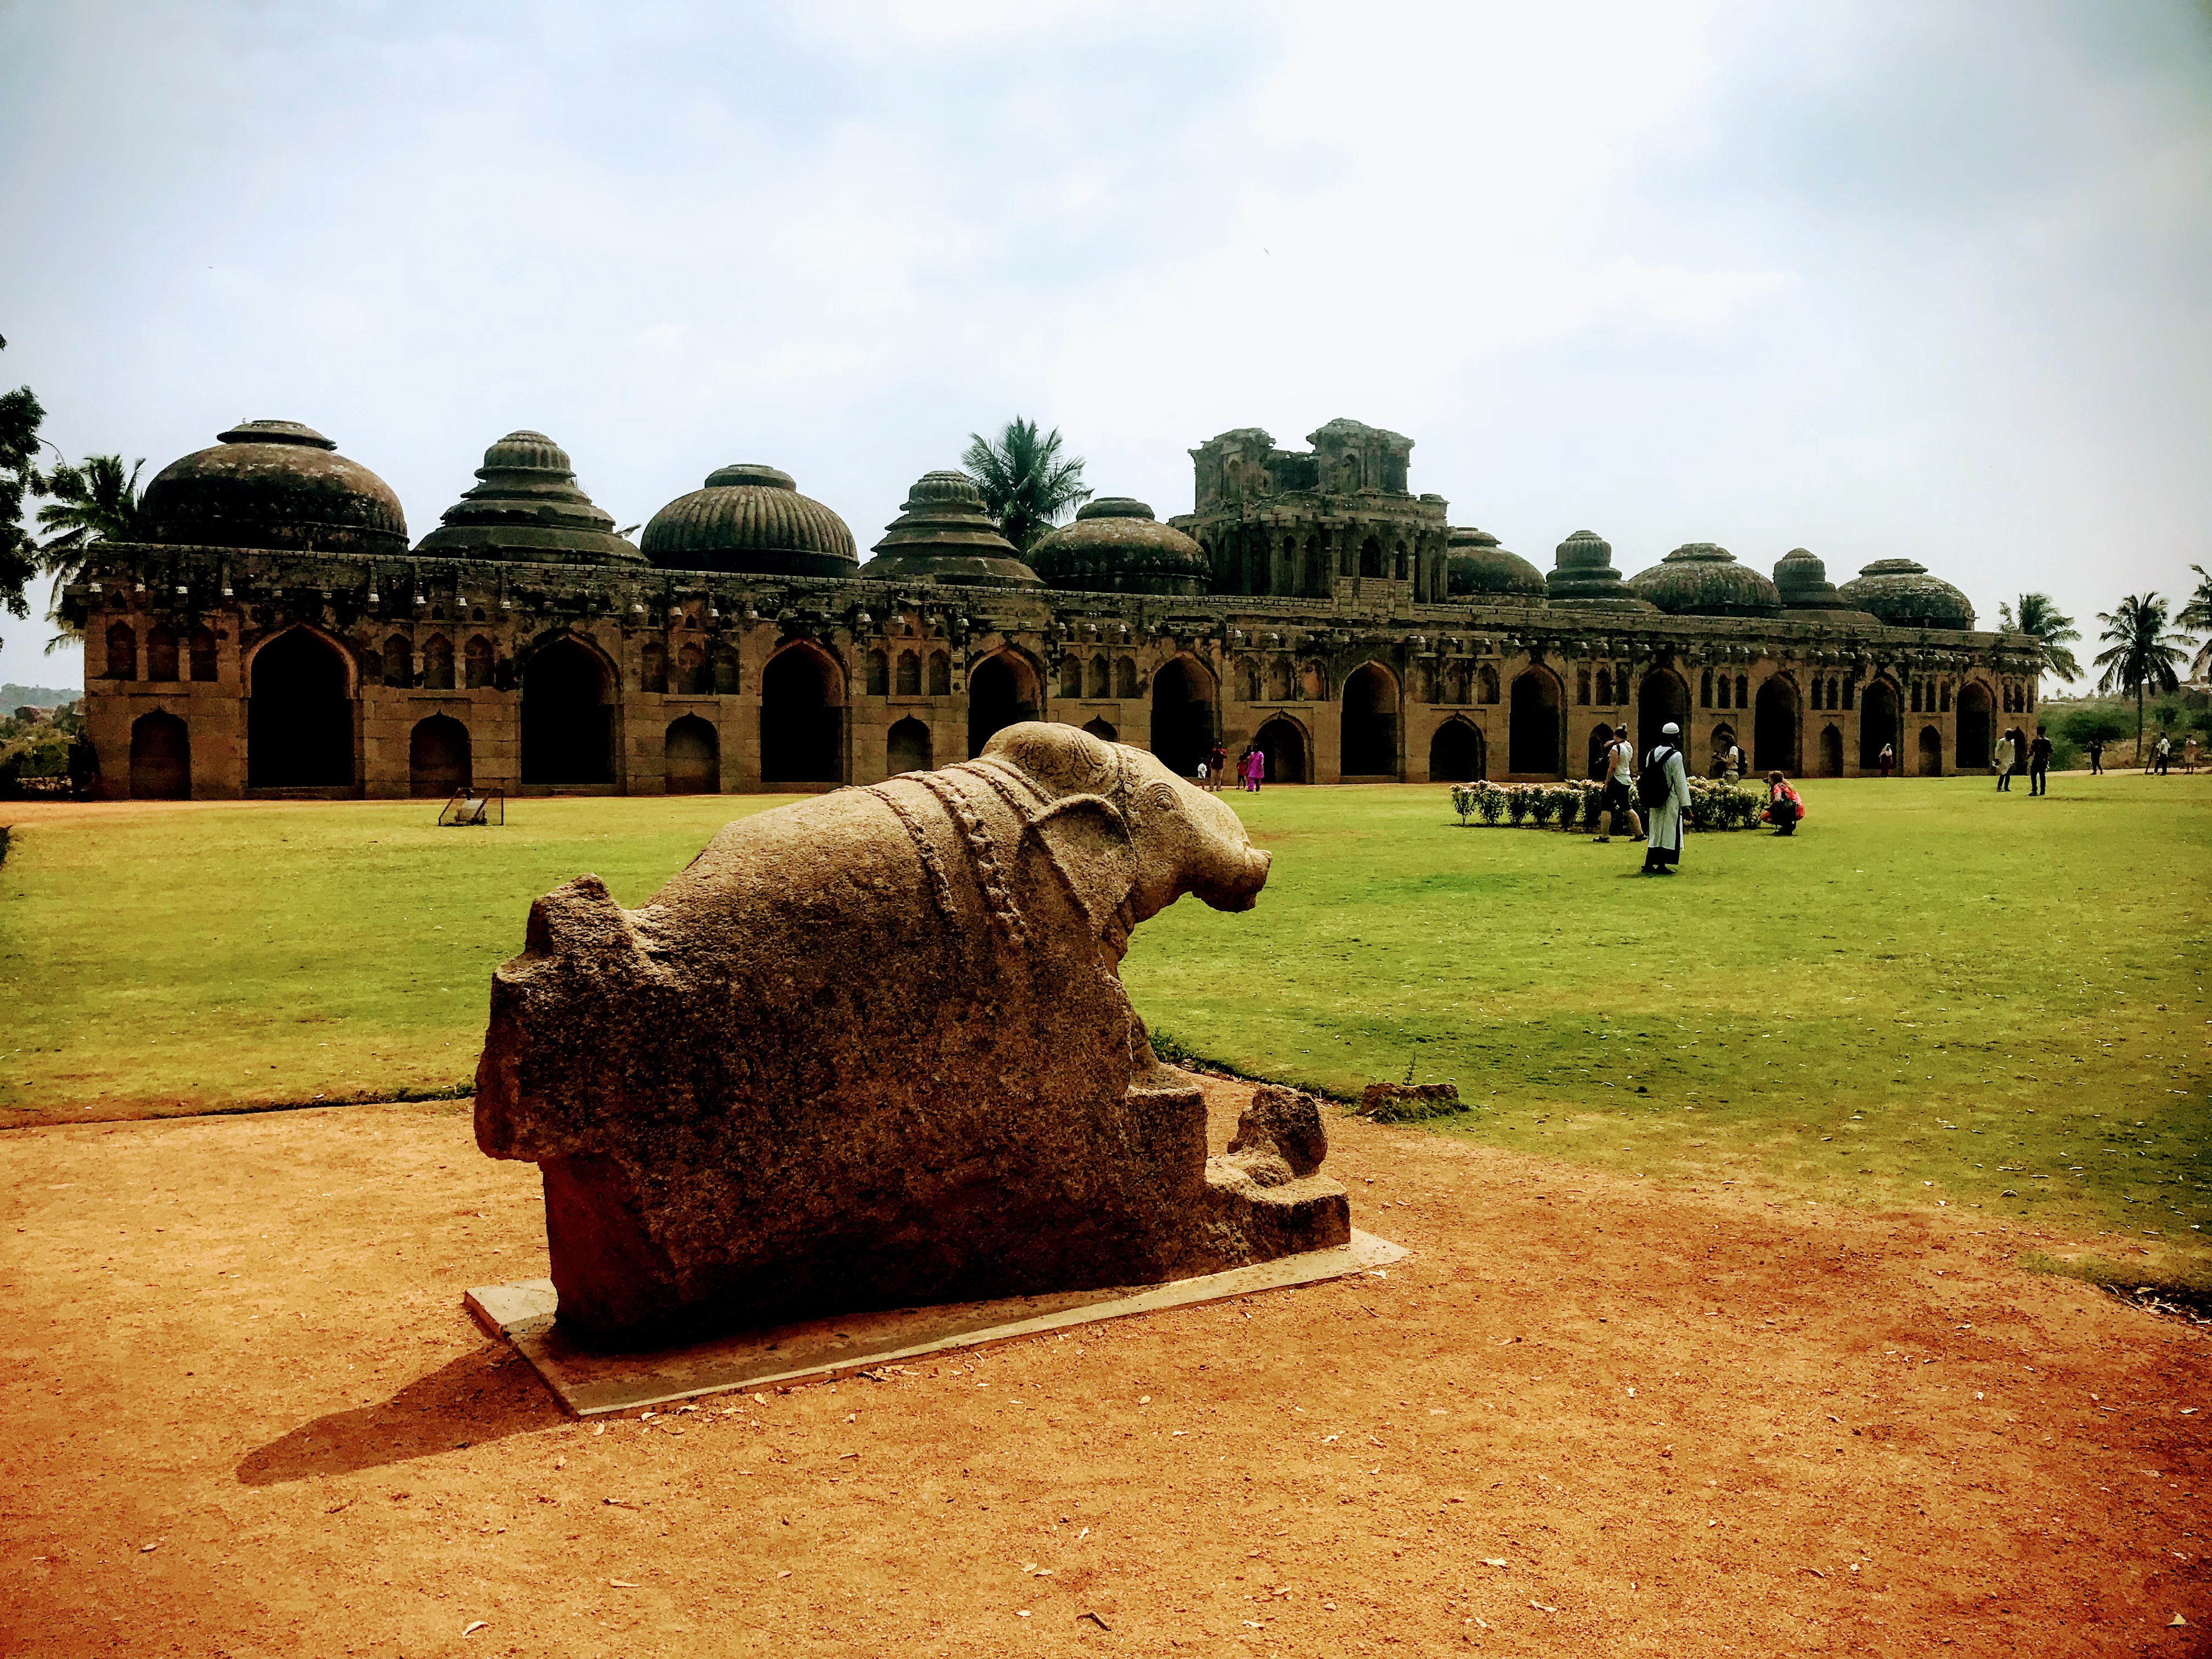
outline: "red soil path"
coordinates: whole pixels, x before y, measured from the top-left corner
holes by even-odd
[[[27,1130],[0,1136],[1,1652],[17,1655],[1382,1654],[2203,1654],[2212,1626],[2205,1534],[2212,1532],[2212,1335],[2010,1264],[2038,1240],[1950,1215],[1840,1211],[1753,1190],[1619,1180],[1357,1121],[1338,1126],[1330,1166],[1353,1188],[1355,1221],[1414,1252],[1381,1275],[1096,1327],[867,1380],[598,1426],[578,1425],[459,1309],[463,1286],[544,1273],[534,1170],[478,1157],[465,1115],[420,1105]],[[1218,1123],[1238,1090],[1214,1084]]]

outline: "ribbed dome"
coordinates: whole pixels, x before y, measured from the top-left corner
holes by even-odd
[[[1652,608],[1632,590],[1611,565],[1612,546],[1595,532],[1584,530],[1574,532],[1556,548],[1554,569],[1547,580],[1551,601],[1593,609],[1645,611]]]
[[[1455,528],[1449,532],[1446,562],[1449,593],[1453,596],[1532,598],[1541,601],[1548,592],[1543,574],[1534,565],[1501,547],[1497,538],[1477,528]]]
[[[443,515],[441,526],[424,538],[416,550],[480,558],[510,558],[557,563],[644,563],[644,556],[636,546],[614,532],[612,517],[593,504],[577,483],[567,453],[542,433],[520,429],[491,445],[475,476],[480,482]]]
[[[1865,612],[1854,610],[1826,579],[1824,562],[1804,548],[1790,550],[1774,567],[1774,581],[1785,611],[1794,615],[1809,613],[1810,617],[1864,623],[1870,619]]]
[[[147,486],[141,501],[149,539],[161,543],[306,551],[404,554],[408,535],[401,504],[390,486],[368,469],[337,453],[333,441],[297,422],[260,420],[243,422],[220,434],[219,445],[186,456],[165,467]]]
[[[859,566],[854,538],[841,518],[820,503],[799,493],[791,475],[763,464],[735,464],[710,473],[703,488],[669,503],[653,516],[642,534],[642,550],[651,562],[667,568],[777,575],[848,576]]]
[[[1714,544],[1687,544],[1672,551],[1661,562],[1632,577],[1629,586],[1638,593],[1669,614],[1772,617],[1780,611],[1782,601],[1774,584],[1752,568],[1738,563],[1728,550]]]
[[[878,556],[861,568],[863,576],[883,580],[915,580],[982,586],[1037,586],[1041,580],[1000,533],[988,515],[981,492],[967,474],[940,470],[926,474],[910,489],[902,513],[872,550]]]
[[[1063,589],[1188,596],[1208,593],[1212,584],[1211,563],[1201,546],[1182,532],[1156,520],[1149,505],[1130,498],[1104,497],[1086,503],[1072,523],[1050,532],[1030,548],[1030,564],[1049,586]]]
[[[1862,568],[1860,576],[1838,589],[1845,604],[1867,611],[1893,626],[1952,629],[1972,629],[1975,623],[1975,613],[1966,596],[1954,586],[1928,574],[1925,567],[1910,559],[1898,558],[1875,561]]]

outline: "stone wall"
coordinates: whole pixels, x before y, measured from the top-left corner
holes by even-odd
[[[1583,775],[1598,723],[1626,725],[1642,745],[1669,716],[1683,720],[1689,758],[1701,768],[1725,729],[1756,763],[1808,776],[1874,771],[1867,732],[1892,697],[1900,772],[1922,772],[1923,732],[1942,773],[1985,765],[1977,727],[2032,726],[2036,684],[2028,641],[2017,636],[1837,623],[1584,612],[1538,604],[1433,603],[1425,571],[1443,569],[1442,503],[1407,578],[1330,574],[1326,595],[1224,593],[1194,599],[735,576],[638,568],[110,546],[64,599],[88,635],[87,720],[106,797],[175,792],[182,744],[193,797],[258,794],[444,795],[457,781],[514,793],[743,792],[836,787],[966,758],[998,726],[1029,717],[1065,721],[1156,752],[1182,771],[1210,740],[1237,754],[1256,738],[1295,781]]]

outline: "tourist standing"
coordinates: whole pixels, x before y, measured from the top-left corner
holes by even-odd
[[[1601,807],[1608,818],[1607,833],[1592,838],[1599,843],[1609,842],[1612,833],[1618,832],[1625,816],[1632,836],[1640,839],[1645,835],[1644,826],[1635,807],[1635,751],[1625,726],[1617,726],[1603,758],[1603,791]]]
[[[2087,747],[2092,775],[2102,775],[2104,772],[2102,765],[2102,757],[2106,744],[2101,737],[2089,738]]]
[[[1245,763],[1246,786],[1250,793],[1259,793],[1264,779],[1266,762],[1263,751],[1255,746],[1249,751]]]
[[[1218,793],[1229,762],[1228,751],[1220,744],[1215,744],[1211,750],[1208,757],[1210,790]]]
[[[1790,836],[1805,814],[1804,805],[1797,792],[1788,783],[1782,772],[1776,770],[1766,775],[1771,793],[1765,816],[1775,827],[1776,836]]]
[[[2014,732],[2008,728],[1998,740],[1993,763],[1996,773],[1996,788],[1998,792],[2008,792],[2016,758]]]
[[[1639,783],[1639,796],[1650,817],[1646,856],[1642,873],[1672,875],[1680,861],[1689,792],[1686,768],[1679,745],[1680,726],[1669,721],[1662,729],[1662,741],[1649,752]]]
[[[1740,746],[1731,739],[1723,757],[1723,763],[1724,781],[1731,785],[1739,780],[1742,768],[1742,757]]]
[[[2196,733],[2192,732],[2185,736],[2183,745],[2183,763],[2185,774],[2193,775],[2198,761],[2200,748],[2199,740]]]
[[[2156,775],[2163,776],[2167,775],[2171,748],[2170,741],[2166,734],[2161,732],[2154,748]]]
[[[2052,747],[2045,726],[2039,724],[2036,736],[2028,746],[2027,763],[2031,782],[2031,796],[2039,796],[2047,794],[2047,774]]]
[[[1881,750],[1878,761],[1881,777],[1886,779],[1891,776],[1895,760],[1894,751],[1892,744],[1885,743]]]

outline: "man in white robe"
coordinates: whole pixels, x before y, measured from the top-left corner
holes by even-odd
[[[1664,803],[1649,806],[1650,825],[1644,874],[1673,874],[1680,859],[1689,792],[1686,768],[1680,748],[1680,726],[1670,721],[1662,727],[1662,740],[1646,757],[1646,767],[1662,766],[1668,783],[1668,793]]]

